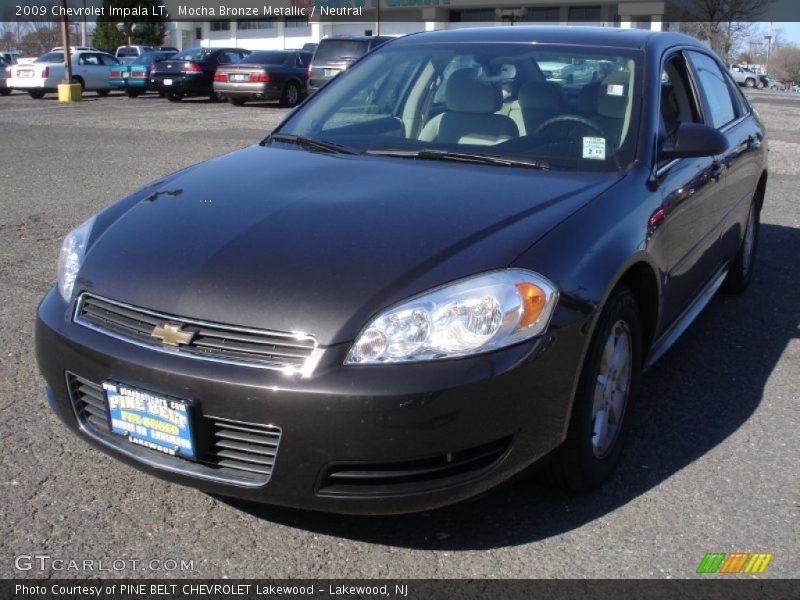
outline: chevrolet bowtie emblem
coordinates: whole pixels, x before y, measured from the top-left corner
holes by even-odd
[[[154,327],[150,335],[154,338],[158,339],[165,345],[177,346],[190,344],[195,336],[195,332],[183,331],[180,326],[169,324],[161,324]]]

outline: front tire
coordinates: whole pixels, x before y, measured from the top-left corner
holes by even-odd
[[[747,288],[752,278],[759,237],[760,221],[760,214],[757,203],[753,201],[750,207],[741,246],[730,266],[728,274],[724,283],[724,291],[731,293],[741,293]]]
[[[597,487],[610,477],[620,461],[630,419],[632,402],[638,386],[642,361],[642,337],[641,318],[636,298],[627,286],[621,285],[612,292],[600,317],[585,360],[572,411],[570,423],[565,441],[555,454],[551,466],[551,473],[556,484],[563,488],[574,491],[586,491]]]
[[[745,85],[747,88],[751,88],[755,87],[755,80],[752,78],[747,78],[745,81]]]
[[[127,97],[132,99],[137,98],[142,94],[141,90],[128,89],[124,92],[126,93]]]
[[[45,92],[41,90],[32,90],[28,92],[29,96],[34,99],[41,99],[45,96]]]

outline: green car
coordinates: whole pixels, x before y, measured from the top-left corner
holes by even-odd
[[[124,90],[128,97],[134,98],[146,92],[149,88],[149,75],[151,67],[157,62],[171,58],[177,53],[173,51],[155,51],[143,54],[129,64],[121,64],[109,70],[109,83],[112,88]]]

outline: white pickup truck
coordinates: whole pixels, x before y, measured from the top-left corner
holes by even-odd
[[[751,88],[756,87],[760,89],[766,86],[765,78],[761,76],[754,71],[742,65],[729,65],[729,71],[733,77],[737,84]]]
[[[40,99],[47,93],[56,92],[58,84],[64,82],[64,55],[62,51],[53,51],[41,55],[31,63],[12,65],[6,83],[7,87],[27,92],[32,98]],[[112,88],[109,83],[109,72],[112,66],[121,64],[113,55],[99,51],[76,51],[71,53],[72,71],[72,81],[80,84],[83,91],[95,91],[102,96],[107,95]]]

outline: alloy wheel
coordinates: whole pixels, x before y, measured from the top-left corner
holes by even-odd
[[[630,329],[625,321],[619,320],[612,327],[602,353],[599,372],[596,379],[592,412],[592,448],[596,457],[601,458],[608,454],[618,437],[630,393],[632,372],[632,343]]]

